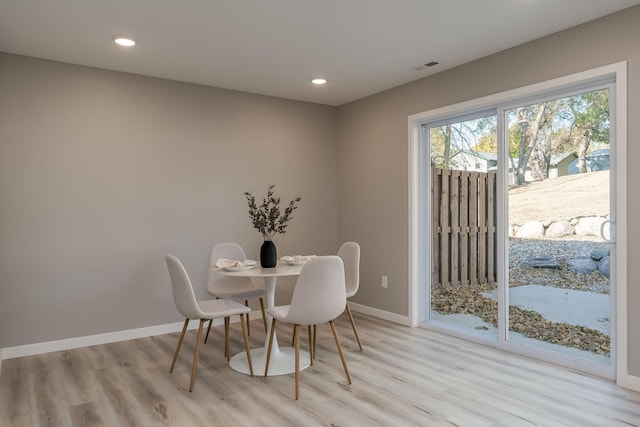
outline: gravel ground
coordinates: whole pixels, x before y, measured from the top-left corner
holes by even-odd
[[[587,256],[595,249],[609,250],[609,244],[599,239],[583,237],[576,241],[576,236],[572,236],[571,240],[519,239],[509,238],[510,253],[509,260],[509,277],[510,287],[526,285],[541,285],[606,294],[610,292],[609,279],[598,271],[587,274],[581,274],[569,269],[566,260]],[[527,263],[530,259],[545,255],[555,257],[560,265],[560,269],[532,268]]]
[[[509,261],[509,279],[511,287],[527,285],[541,285],[606,294],[610,293],[609,279],[597,271],[589,274],[579,274],[569,269],[565,260],[587,256],[595,249],[609,250],[608,244],[598,239],[572,236],[571,239],[546,240],[542,239],[509,239],[510,252]],[[610,336],[583,326],[552,322],[546,319],[540,313],[511,306],[509,310],[510,330],[521,333],[527,337],[565,346],[572,347],[598,354],[610,355]],[[452,286],[432,290],[431,298],[432,308],[441,314],[471,314],[497,327],[497,302],[484,297],[482,293],[496,289],[496,285],[492,283],[473,286]],[[533,268],[527,265],[528,260],[545,255],[555,257],[560,265],[560,269]]]

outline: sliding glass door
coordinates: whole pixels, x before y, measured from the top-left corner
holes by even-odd
[[[599,83],[567,85],[561,90],[551,88],[533,95],[524,93],[503,103],[484,104],[484,109],[455,110],[450,116],[439,111],[415,126],[418,179],[415,186],[422,189],[419,197],[421,242],[416,248],[421,255],[419,272],[424,281],[423,322],[459,334],[495,342],[499,346],[554,362],[603,366],[610,376],[615,337],[615,303],[616,253],[615,240],[616,204],[614,180],[609,178],[615,171],[615,112],[612,107],[616,83],[603,78]]]
[[[610,90],[606,87],[519,106],[504,111],[509,146],[506,151],[509,189],[507,194],[508,228],[508,340],[606,365],[610,364],[611,310],[611,244],[609,224],[612,218],[610,183]]]

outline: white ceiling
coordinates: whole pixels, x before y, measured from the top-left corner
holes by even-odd
[[[639,0],[270,0],[0,0],[0,51],[48,59],[329,105],[340,105],[441,71],[637,4]],[[115,46],[110,38],[114,35],[130,35],[138,41],[137,47],[126,49]],[[324,76],[330,82],[324,87],[311,86],[310,79]],[[413,69],[432,60],[439,61],[439,65],[417,71]]]

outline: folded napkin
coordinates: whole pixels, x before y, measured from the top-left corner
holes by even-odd
[[[252,266],[256,265],[256,261],[252,260],[246,260],[242,261],[220,258],[216,261],[215,268],[241,267],[248,266]]]
[[[316,255],[295,255],[291,256],[285,256],[281,257],[281,260],[286,262],[303,263],[308,261],[312,258],[316,256]]]

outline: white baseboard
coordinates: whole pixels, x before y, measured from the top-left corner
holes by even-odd
[[[184,321],[174,323],[108,333],[39,343],[5,348],[0,350],[0,360],[20,357],[46,353],[115,342],[177,332],[181,332]],[[260,311],[250,313],[250,319],[262,318]],[[198,321],[190,321],[188,330],[196,329],[198,326]],[[223,325],[223,319],[216,319],[213,325]],[[233,316],[230,322],[235,323],[239,322],[239,316]]]
[[[627,374],[622,376],[623,380],[618,382],[618,385],[625,388],[636,391],[640,392],[640,377]]]
[[[183,321],[174,323],[153,326],[101,334],[31,344],[0,349],[0,369],[2,359],[9,359],[77,348],[128,340],[133,339],[178,332],[182,329]],[[407,326],[411,325],[409,317],[350,302],[350,308],[354,311]],[[257,310],[249,314],[252,320],[261,318],[261,313]],[[194,321],[189,324],[189,330],[197,328],[198,323]],[[217,319],[213,325],[222,325],[222,319]],[[240,318],[233,316],[232,323],[238,322]]]
[[[407,326],[411,326],[411,322],[409,317],[386,311],[355,303],[349,302],[349,305],[352,311],[358,312],[382,319]]]

